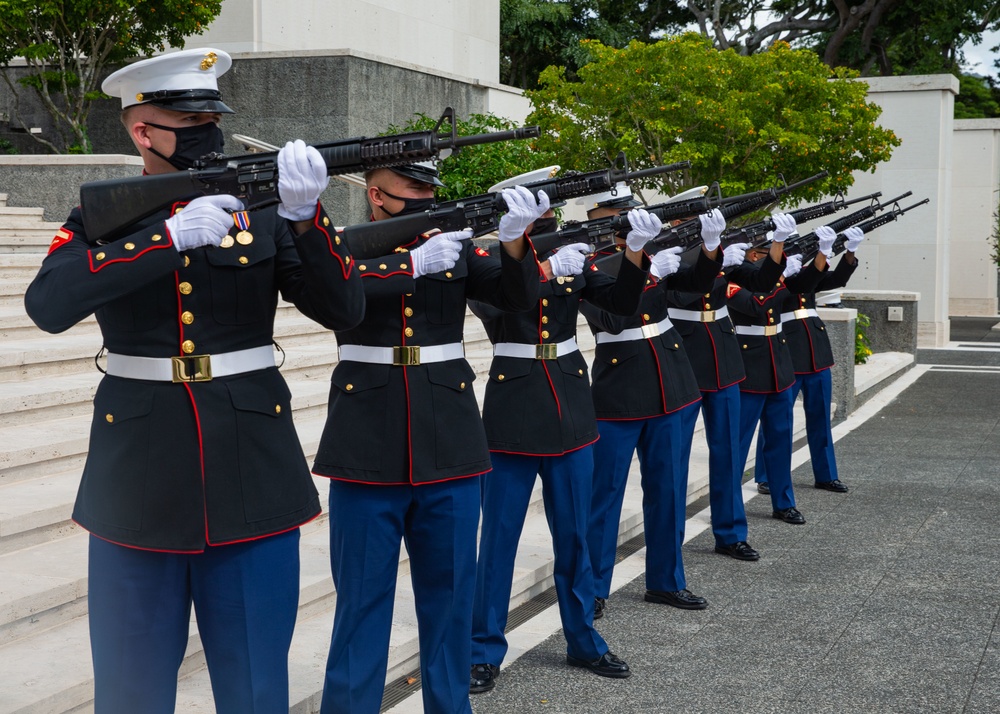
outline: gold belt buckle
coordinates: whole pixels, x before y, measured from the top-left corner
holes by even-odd
[[[708,310],[700,313],[700,321],[704,323],[710,322],[714,322],[716,319],[716,310]]]
[[[805,308],[801,308],[793,311],[793,315],[795,319],[804,319],[810,316],[809,314],[809,310]]]
[[[206,382],[212,380],[211,357],[207,355],[171,356],[172,370],[172,382],[176,383],[197,382]]]
[[[393,346],[393,366],[420,366],[420,346]]]
[[[768,325],[764,327],[764,336],[775,336],[778,332],[778,325]]]
[[[658,324],[650,324],[641,326],[641,331],[643,338],[648,339],[658,336],[660,333],[659,329]]]
[[[535,359],[542,360],[550,360],[557,359],[558,355],[558,345],[550,343],[548,344],[539,344],[535,345]]]

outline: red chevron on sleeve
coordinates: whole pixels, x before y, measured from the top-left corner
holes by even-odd
[[[476,247],[475,251],[477,255],[485,257],[485,256],[489,256],[490,254],[487,250],[481,247]]]
[[[730,298],[738,292],[741,288],[738,284],[730,283],[727,287],[727,299]]]
[[[70,242],[73,237],[73,232],[64,227],[59,229],[49,246],[48,255],[58,248]]]

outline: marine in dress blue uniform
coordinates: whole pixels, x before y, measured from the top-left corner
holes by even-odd
[[[816,292],[786,297],[781,308],[786,337],[791,354],[796,379],[792,388],[794,401],[801,391],[805,413],[807,438],[816,488],[842,494],[848,491],[847,485],[840,481],[835,458],[831,419],[832,395],[831,367],[834,363],[833,353],[826,327],[816,310]],[[817,286],[816,291],[836,290],[845,286],[859,265],[854,252],[865,234],[858,227],[850,227],[845,232],[848,250],[835,269],[827,272]],[[758,433],[755,482],[767,484],[766,466],[761,458],[766,439]]]
[[[416,608],[424,711],[433,712],[468,712],[471,625],[476,573],[476,539],[480,508],[480,476],[491,468],[485,432],[472,385],[476,375],[464,357],[462,342],[467,299],[478,300],[502,310],[523,311],[536,304],[539,268],[523,231],[542,212],[527,190],[526,196],[505,197],[510,208],[500,222],[520,225],[499,250],[500,261],[469,243],[471,231],[415,236],[391,256],[357,262],[367,300],[364,319],[356,328],[336,332],[341,358],[333,373],[327,421],[312,470],[330,479],[331,564],[337,599],[321,712],[378,713],[384,688],[401,540],[406,543]],[[433,189],[440,181],[432,165],[370,171],[366,177],[374,221],[421,209],[433,200]]]
[[[704,609],[708,601],[688,591],[681,552],[684,537],[689,458],[700,398],[699,388],[682,340],[668,316],[667,289],[672,288],[705,291],[721,267],[718,258],[719,237],[726,223],[718,211],[702,220],[705,243],[694,266],[680,271],[679,248],[657,252],[637,313],[623,318],[589,305],[582,309],[596,338],[593,392],[600,438],[595,447],[592,503],[588,539],[596,584],[597,612],[603,615],[611,585],[624,492],[633,456],[638,450],[643,498],[643,522],[646,539],[646,601],[666,604],[685,609]],[[589,213],[599,218],[602,205]],[[621,248],[617,245],[605,251],[608,255]],[[620,209],[612,202],[608,209],[616,212]]]
[[[739,345],[728,309],[727,293],[729,282],[753,291],[767,291],[776,284],[784,268],[782,245],[790,232],[778,230],[768,258],[755,263],[743,260],[746,243],[727,247],[723,259],[723,270],[717,274],[709,289],[702,292],[668,291],[669,316],[682,336],[696,376],[702,399],[701,406],[704,427],[709,449],[709,491],[712,531],[715,539],[715,551],[740,560],[752,561],[759,559],[759,553],[748,544],[748,528],[741,488],[744,462],[740,458],[740,384],[746,377]],[[779,222],[785,219],[776,215]]]
[[[612,653],[593,625],[594,583],[586,541],[593,466],[592,444],[598,437],[586,363],[576,344],[576,329],[581,300],[621,315],[630,315],[637,309],[649,262],[637,251],[624,261],[617,279],[585,265],[586,244],[573,244],[543,258],[538,302],[526,311],[506,314],[476,302],[469,306],[482,320],[495,351],[482,410],[494,470],[483,477],[483,522],[477,571],[469,692],[477,693],[491,690],[507,650],[506,627],[517,548],[536,477],[541,477],[543,502],[553,543],[555,584],[569,664],[584,667],[601,676],[624,678],[631,674],[627,664]],[[537,179],[533,172],[492,187],[491,191]]]
[[[763,416],[766,426],[765,435],[767,446],[763,455],[771,480],[770,493],[774,518],[793,524],[804,524],[805,519],[795,506],[791,477],[792,426],[792,386],[795,380],[790,354],[782,330],[780,306],[787,292],[809,292],[814,290],[826,269],[825,257],[812,263],[799,273],[801,261],[789,257],[781,279],[770,292],[752,292],[732,283],[728,290],[729,308],[743,356],[746,378],[740,385],[740,469],[744,470],[753,436]]]
[[[288,712],[287,655],[296,614],[299,588],[298,526],[320,514],[320,504],[292,420],[289,389],[274,364],[272,327],[279,292],[307,315],[330,329],[346,329],[362,319],[363,288],[343,245],[337,245],[318,197],[329,178],[319,153],[299,141],[279,152],[281,206],[241,216],[238,227],[229,211],[242,208],[240,200],[228,196],[199,198],[149,217],[118,241],[100,244],[86,234],[78,207],[60,230],[24,298],[27,312],[41,329],[58,334],[95,313],[108,354],[107,371],[96,392],[89,451],[72,518],[90,533],[89,611],[95,678],[94,710],[99,713],[173,713],[178,670],[188,642],[190,609],[194,603],[218,712]],[[222,150],[220,114],[232,112],[220,99],[216,78],[230,67],[230,56],[219,50],[188,50],[137,62],[109,76],[103,91],[122,98],[124,122],[150,174],[177,171],[208,152]]]

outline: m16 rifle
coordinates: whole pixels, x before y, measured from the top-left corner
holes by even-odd
[[[838,233],[849,227],[875,217],[885,206],[892,206],[902,199],[912,194],[911,190],[882,204],[877,199],[873,199],[869,205],[861,209],[829,223],[828,227]],[[791,237],[786,241],[783,250],[786,255],[796,254],[801,255],[804,264],[815,257],[819,249],[819,239],[815,232],[811,232],[804,235]]]
[[[279,203],[278,186],[277,151],[236,156],[210,155],[195,162],[194,168],[184,171],[91,182],[82,185],[80,193],[83,222],[89,241],[104,243],[120,238],[137,222],[180,201],[188,201],[200,196],[230,194],[243,200],[248,211]],[[326,163],[328,175],[364,172],[372,169],[413,163],[448,154],[466,146],[539,137],[541,131],[537,126],[466,136],[457,136],[454,110],[448,107],[434,128],[430,130],[367,138],[352,138],[314,145]]]
[[[900,208],[897,201],[887,205],[890,207],[885,212],[870,219],[857,224],[856,227],[866,234],[880,227],[898,219],[898,217],[913,209],[929,202],[930,198],[926,198],[921,201],[905,208]],[[834,255],[838,255],[846,250],[846,238],[842,233],[837,236],[833,248]],[[810,257],[815,258],[815,252]],[[818,250],[818,242],[815,250]]]
[[[751,248],[763,246],[767,242],[766,235],[776,229],[773,217],[769,216],[763,220],[744,226],[727,230],[722,234],[722,246],[726,247],[739,243],[747,243]],[[847,207],[863,201],[870,201],[881,196],[881,192],[877,192],[847,201],[839,194],[829,201],[786,212],[799,224],[818,219],[835,213]]]
[[[418,213],[345,227],[343,234],[352,255],[358,259],[366,259],[390,254],[397,248],[410,242],[417,236],[434,229],[446,232],[472,228],[474,235],[479,236],[497,229],[500,215],[508,209],[501,193],[487,193],[481,195],[444,202]],[[681,170],[690,167],[690,162],[686,161],[629,172],[627,160],[622,151],[611,168],[582,173],[570,173],[522,185],[534,195],[543,191],[554,202],[605,192],[613,192],[616,185],[622,181],[628,184],[650,176]]]
[[[829,173],[825,170],[793,184],[785,184],[783,177],[781,185],[724,199],[718,209],[727,220],[758,211],[779,200],[786,194],[827,177]],[[685,251],[695,247],[701,243],[701,221],[696,217],[684,221],[675,226],[667,227],[647,245],[659,250],[674,247],[680,247]],[[599,258],[593,262],[599,269],[617,276],[623,257],[622,252]]]
[[[532,235],[531,240],[537,255],[541,258],[561,246],[577,243],[584,243],[596,250],[604,247],[612,241],[614,236],[631,229],[628,217],[629,209],[624,209],[617,215],[582,221],[568,221],[556,231],[543,234]],[[670,201],[646,207],[647,212],[655,215],[664,223],[704,213],[722,204],[723,200],[718,183],[713,183],[711,187],[700,197],[679,201]]]

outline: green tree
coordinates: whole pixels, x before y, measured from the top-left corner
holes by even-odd
[[[56,143],[36,134],[31,136],[54,152],[72,151],[89,153],[91,149],[87,134],[87,120],[93,102],[103,96],[99,85],[107,69],[130,58],[162,51],[168,46],[182,49],[186,36],[200,34],[220,12],[222,0],[0,0],[0,64],[5,82],[15,97],[14,119],[23,126],[20,114],[21,90],[31,90],[54,120],[60,139]],[[24,66],[11,66],[19,57]]]
[[[857,73],[845,69],[831,70],[812,52],[792,49],[780,42],[767,51],[747,57],[730,50],[718,51],[704,36],[690,33],[651,44],[634,42],[622,50],[594,42],[585,43],[592,60],[578,70],[579,81],[568,80],[564,68],[548,67],[540,77],[541,89],[526,93],[535,108],[527,121],[543,128],[538,148],[558,154],[560,163],[571,169],[588,170],[606,166],[619,151],[625,151],[632,166],[638,168],[690,159],[693,168],[681,180],[674,173],[654,184],[666,193],[719,180],[725,194],[738,194],[773,184],[780,172],[790,183],[827,169],[832,177],[797,193],[793,200],[812,198],[849,188],[853,171],[873,171],[900,142],[893,132],[875,124],[882,109],[866,101],[867,85],[851,80]]]
[[[447,185],[436,192],[440,200],[452,200],[486,193],[489,187],[512,176],[557,163],[552,152],[538,149],[537,141],[520,140],[502,142],[466,147],[441,160],[438,165],[442,180]],[[456,119],[456,131],[460,136],[516,129],[519,125],[507,119],[491,114],[471,114],[466,120]],[[431,130],[437,125],[438,119],[424,114],[418,114],[402,128],[390,126],[386,133]]]
[[[541,71],[550,65],[566,65],[569,77],[574,77],[575,70],[587,61],[587,51],[579,45],[582,39],[596,39],[609,46],[624,47],[630,40],[654,41],[667,32],[679,32],[692,20],[689,12],[679,3],[669,0],[500,0],[500,76],[505,83],[524,88],[535,88]]]

